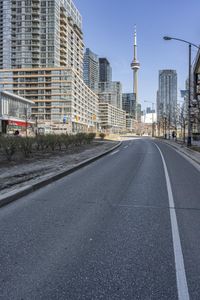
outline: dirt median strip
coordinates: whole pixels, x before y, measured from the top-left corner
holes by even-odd
[[[41,177],[39,182],[38,182],[24,186],[8,192],[0,196],[0,207],[4,206],[36,190],[49,184],[66,176],[87,165],[102,157],[111,152],[120,146],[122,142],[119,142],[118,144],[109,149],[102,153],[92,157],[93,158],[86,159],[72,167],[56,173],[53,173],[47,174]]]

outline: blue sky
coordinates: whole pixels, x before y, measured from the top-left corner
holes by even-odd
[[[139,73],[139,97],[143,106],[151,105],[143,101],[156,102],[156,92],[158,88],[158,71],[161,69],[173,69],[177,70],[178,76],[178,94],[180,95],[179,89],[183,89],[188,72],[188,45],[174,41],[163,41],[162,36],[167,35],[184,39],[199,45],[200,43],[200,0],[97,0],[73,0],[79,10],[83,18],[83,24],[84,40],[85,46],[90,48],[94,52],[100,56],[104,56],[108,58],[112,66],[113,72],[113,80],[118,80],[122,82],[123,86],[123,92],[132,92],[132,73],[130,67],[133,54],[133,38],[134,24],[137,24],[138,44],[138,56],[141,66]],[[194,47],[192,51],[193,59],[195,56],[196,50]]]

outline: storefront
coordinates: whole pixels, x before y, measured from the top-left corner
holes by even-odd
[[[34,122],[31,118],[31,106],[35,103],[17,95],[9,93],[10,92],[5,91],[1,91],[0,94],[0,133],[3,134],[13,134],[17,131],[22,135],[31,135],[34,131]]]

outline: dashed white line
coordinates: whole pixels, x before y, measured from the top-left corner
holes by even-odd
[[[128,145],[127,145],[123,147],[124,149],[128,148]]]
[[[113,152],[109,155],[113,155],[119,152],[119,150],[117,150]]]
[[[155,147],[156,146],[160,153],[162,160],[163,163],[166,180],[170,210],[170,214],[172,233],[173,243],[173,247],[175,260],[176,278],[177,282],[178,298],[180,300],[188,300],[190,299],[189,294],[186,276],[184,262],[179,232],[177,220],[173,195],[172,191],[171,184],[167,168],[165,160],[161,151],[159,147],[154,143]]]

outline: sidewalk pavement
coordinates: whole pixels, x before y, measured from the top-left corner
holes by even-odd
[[[168,144],[173,147],[177,150],[185,155],[200,165],[200,152],[193,150],[189,148],[184,144],[181,144],[175,141],[171,140],[161,139],[157,139],[160,141]],[[195,144],[194,146],[196,146]]]
[[[49,158],[43,159],[38,160],[31,163],[24,163],[13,166],[9,166],[1,168],[0,181],[0,207],[5,205],[26,195],[67,175],[83,167],[105,155],[112,151],[121,145],[121,142],[117,141],[99,141],[97,146],[86,149],[81,152],[72,154],[68,154],[61,156],[54,156]]]

